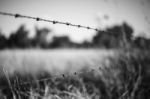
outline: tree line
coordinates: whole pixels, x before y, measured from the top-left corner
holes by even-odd
[[[40,28],[40,29],[36,27],[35,30],[35,36],[33,37],[29,37],[29,31],[25,29],[25,25],[21,25],[13,34],[12,32],[8,38],[6,38],[3,34],[5,33],[0,32],[0,49],[4,49],[9,48],[13,49],[14,48],[23,48],[21,49],[28,48],[41,48],[45,49],[52,48],[108,48],[106,49],[113,48],[132,47],[136,48],[145,49],[150,49],[150,39],[149,39],[142,37],[133,37],[133,31],[132,27],[125,22],[123,24],[119,25],[117,25],[107,28],[103,31],[98,31],[94,37],[93,38],[91,42],[87,41],[85,41],[79,44],[79,43],[72,42],[68,36],[55,36],[53,37],[51,42],[47,40],[47,37],[51,31],[49,28]]]

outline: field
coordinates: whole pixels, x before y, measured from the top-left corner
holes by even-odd
[[[62,49],[58,49],[56,50],[8,50],[0,51],[0,64],[6,69],[11,73],[15,71],[28,72],[36,72],[39,70],[49,70],[47,71],[54,73],[52,74],[59,72],[57,73],[64,72],[74,72],[84,67],[95,68],[101,66],[102,64],[107,62],[108,63],[107,57],[110,56],[114,56],[114,52],[111,50],[105,51],[107,50],[95,50],[91,49],[87,50],[82,49],[78,50],[72,49],[73,50]]]
[[[149,81],[149,75],[150,67],[149,69],[150,62],[149,51],[143,51],[135,50],[129,51],[113,50],[91,49],[77,49],[79,50],[71,49],[44,50],[37,50],[29,49],[27,50],[4,50],[0,52],[0,63],[1,67],[0,78],[0,99],[149,99],[150,86]]]

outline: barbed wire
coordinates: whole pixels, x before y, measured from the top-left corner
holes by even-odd
[[[4,12],[0,11],[0,15],[8,16],[16,18],[20,18],[31,19],[37,21],[41,21],[50,23],[55,24],[60,24],[64,25],[69,26],[80,28],[83,28],[89,30],[93,30],[97,32],[106,33],[114,34],[114,32],[107,30],[109,31],[103,30],[101,28],[101,30],[97,28],[89,27],[91,26],[86,26],[78,24],[74,24],[69,22],[63,22],[55,20],[51,20],[43,18],[30,16],[26,15],[24,15],[16,13],[12,13]]]
[[[62,24],[67,26],[71,26],[81,28],[85,28],[85,29],[97,31],[98,32],[99,31],[101,30],[99,30],[96,28],[95,28],[88,26],[78,25],[80,24],[76,25],[78,24],[74,24],[67,22],[63,22],[54,20],[50,20],[38,17],[34,17],[20,14],[15,13],[17,14],[12,13],[2,12],[0,10],[0,15],[9,16],[17,18],[21,18],[32,19],[37,21],[41,21],[48,22],[54,24]]]

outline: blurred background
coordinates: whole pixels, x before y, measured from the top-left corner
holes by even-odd
[[[54,24],[46,22],[39,21],[21,18],[12,18],[14,17],[0,15],[0,64],[5,67],[10,71],[14,72],[16,69],[20,69],[24,71],[29,71],[31,65],[33,68],[41,68],[52,71],[56,69],[56,70],[66,71],[67,66],[70,70],[75,70],[75,68],[80,67],[80,68],[86,66],[93,67],[102,65],[106,60],[108,64],[106,56],[115,56],[115,50],[124,49],[130,50],[135,48],[145,50],[150,48],[150,33],[150,15],[149,10],[150,6],[150,0],[85,0],[62,0],[64,1],[56,0],[41,0],[37,1],[33,0],[28,1],[20,0],[0,0],[0,11],[4,12],[15,13],[52,20],[64,22],[68,22],[74,24],[80,25],[87,26],[99,29],[99,31],[90,30],[90,29],[74,27],[60,24]]]
[[[134,31],[134,35],[140,35],[140,34],[146,37],[149,37],[150,25],[150,15],[149,10],[150,6],[150,1],[148,0],[93,0],[75,0],[77,1],[71,0],[62,0],[64,1],[56,0],[38,0],[40,1],[32,0],[28,1],[20,0],[12,0],[14,1],[6,0],[1,0],[0,3],[0,7],[1,11],[5,12],[16,13],[32,16],[44,18],[52,20],[56,20],[64,22],[70,22],[70,23],[83,25],[97,28],[102,29],[110,28],[114,26],[114,25],[118,25],[121,26],[125,21]],[[7,37],[8,37],[17,30],[20,26],[20,25],[24,24],[29,33],[28,35],[32,38],[35,34],[36,36],[36,31],[35,27],[40,28],[47,28],[51,30],[47,33],[51,33],[48,39],[51,40],[51,37],[54,35],[60,36],[64,35],[69,37],[72,41],[80,43],[86,40],[88,41],[92,41],[93,36],[96,35],[95,31],[91,31],[84,29],[80,29],[73,27],[69,27],[57,24],[57,25],[50,24],[45,22],[37,22],[32,20],[24,19],[18,19],[16,20],[12,17],[0,16],[0,29],[2,33],[3,34]]]
[[[96,57],[101,57],[102,60],[104,56],[107,56],[103,53],[109,54],[114,52],[114,49],[136,48],[145,49],[149,49],[150,38],[150,15],[149,10],[150,6],[150,0],[87,0],[62,0],[64,1],[56,0],[38,0],[40,1],[32,0],[28,1],[20,0],[12,0],[14,1],[6,0],[0,0],[0,11],[12,13],[16,13],[35,17],[39,17],[51,20],[66,22],[79,25],[87,26],[100,29],[97,31],[80,28],[59,24],[54,24],[46,22],[42,22],[34,20],[19,18],[16,19],[12,17],[0,15],[0,50],[1,48],[0,57],[0,63],[4,66],[13,67],[20,66],[27,67],[27,69],[29,65],[43,65],[47,67],[51,67],[58,62],[60,58],[64,59],[66,56],[71,57],[75,57],[75,59],[70,60],[71,64],[77,64],[81,62],[72,63],[81,58],[81,53],[85,57],[87,57],[90,52],[95,53],[88,56],[93,55],[86,60],[85,58],[80,59],[83,66],[86,63],[82,63],[85,59],[88,65],[91,61],[91,57],[100,63],[97,64],[101,64],[100,59]],[[75,56],[75,53],[80,50],[80,54]],[[68,65],[68,57],[63,65],[64,64]],[[33,63],[29,61],[30,58],[35,60]],[[101,56],[95,56],[98,52]],[[58,64],[53,67],[60,67]],[[39,56],[43,56],[42,60]],[[50,51],[45,51],[47,49]],[[23,66],[27,64],[28,66]],[[54,58],[57,56],[58,58]]]
[[[85,78],[92,82],[89,85],[97,86],[91,88],[101,87],[99,88],[100,93],[97,93],[97,89],[93,89],[95,93],[101,96],[101,98],[91,98],[97,95],[92,95],[88,92],[87,92],[90,98],[81,97],[78,99],[144,99],[148,99],[150,90],[149,80],[150,70],[149,66],[150,62],[149,52],[150,46],[150,0],[0,0],[0,11],[5,12],[30,16],[44,18],[42,19],[53,20],[63,22],[69,22],[69,23],[97,28],[99,31],[59,24],[55,24],[22,18],[16,18],[8,16],[0,15],[0,74],[3,74],[3,67],[11,74],[18,72],[22,74],[29,74],[38,75],[44,71],[53,74],[67,74],[71,75],[75,72],[83,71],[82,79]],[[105,68],[99,72],[95,72],[91,74],[84,74],[85,71],[98,70],[101,68]],[[97,79],[90,76],[95,76],[95,73],[101,77]],[[85,89],[90,90],[91,87],[87,87],[83,79],[85,85]],[[103,84],[98,86],[97,82]],[[61,98],[64,99],[73,99],[71,98]],[[117,98],[122,96],[125,98]],[[56,87],[57,91],[60,89]],[[107,85],[104,88],[103,85]],[[74,92],[76,95],[78,92]],[[101,90],[106,88],[106,90]]]

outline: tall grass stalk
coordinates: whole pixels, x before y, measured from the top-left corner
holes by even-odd
[[[17,99],[14,91],[10,80],[9,78],[9,74],[8,74],[7,70],[4,69],[4,66],[3,68],[3,72],[8,82],[9,86],[10,89],[13,96],[13,99]]]

